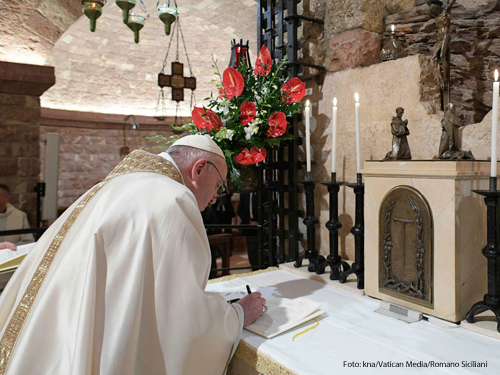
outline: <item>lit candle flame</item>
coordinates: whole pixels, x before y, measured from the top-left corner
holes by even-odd
[[[496,69],[494,74],[495,82],[499,81],[498,80],[499,74],[497,69]]]
[[[309,107],[310,106],[310,102],[308,99],[306,102],[306,107]]]
[[[336,107],[337,107],[337,99],[335,96],[333,99],[333,106]]]
[[[359,103],[359,95],[356,91],[355,95],[355,99],[356,103]]]
[[[395,26],[393,25],[391,25],[391,30],[393,34],[395,31]]]

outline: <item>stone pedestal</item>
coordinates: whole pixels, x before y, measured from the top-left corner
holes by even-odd
[[[362,172],[365,178],[365,291],[367,295],[453,322],[458,322],[463,319],[472,305],[483,297],[487,290],[486,260],[481,251],[486,244],[486,209],[483,198],[471,191],[477,189],[488,190],[490,163],[477,161],[399,161],[389,162],[367,161]],[[381,226],[384,221],[380,217],[381,204],[390,191],[399,186],[408,187],[419,192],[430,208],[432,225],[430,247],[426,252],[431,251],[430,263],[432,267],[427,281],[431,286],[431,303],[415,303],[408,298],[384,291],[379,285],[381,261]]]

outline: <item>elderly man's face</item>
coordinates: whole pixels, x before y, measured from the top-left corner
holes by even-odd
[[[227,166],[223,159],[212,162],[207,161],[204,167],[205,169],[203,178],[200,182],[200,189],[196,195],[197,200],[200,211],[203,211],[207,207],[209,203],[212,204],[216,202],[216,197],[218,189],[224,184],[227,174]]]

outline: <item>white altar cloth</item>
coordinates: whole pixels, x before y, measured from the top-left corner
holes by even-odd
[[[244,330],[241,339],[250,346],[297,374],[305,375],[357,374],[500,374],[500,341],[495,339],[462,329],[458,325],[451,328],[443,328],[425,320],[410,324],[374,312],[379,306],[380,301],[367,296],[361,296],[282,270],[277,270],[237,278],[207,285],[207,290],[220,293],[227,299],[241,297],[247,284],[258,288],[265,298],[280,297],[292,298],[303,297],[319,302],[327,313],[319,318],[319,326],[297,337],[292,341],[293,336],[314,325],[314,321],[305,324],[271,339],[264,338]],[[413,362],[415,366],[432,365],[432,361],[437,364],[457,364],[459,367],[409,367],[407,362]],[[481,363],[486,363],[488,367],[473,367]],[[399,363],[403,367],[394,367]]]

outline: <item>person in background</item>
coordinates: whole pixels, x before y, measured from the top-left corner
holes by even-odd
[[[11,195],[9,187],[3,184],[0,184],[0,232],[4,231],[22,229],[29,229],[30,227],[26,213],[16,208],[8,202]],[[5,249],[16,250],[17,246],[18,246],[34,242],[34,238],[32,233],[18,235],[0,236],[0,249]]]

